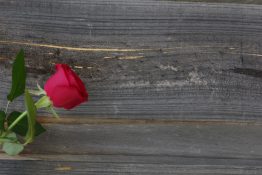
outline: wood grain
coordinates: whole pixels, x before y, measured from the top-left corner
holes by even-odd
[[[241,174],[250,175],[259,174],[262,172],[261,168],[261,164],[254,163],[252,160],[248,161],[223,159],[216,160],[215,166],[212,159],[186,158],[161,157],[157,156],[147,157],[118,156],[104,155],[100,156],[89,156],[87,161],[44,161],[30,160],[26,161],[8,160],[0,162],[0,167],[5,167],[0,174],[9,175],[23,175],[34,174],[38,175],[53,174],[55,175],[70,174],[84,175],[89,174],[98,174],[105,175],[110,174],[114,175],[119,174],[152,175],[165,174],[163,175],[174,174],[183,175],[187,174],[198,175],[211,174],[218,175],[226,175],[231,174],[237,175]],[[227,166],[223,164],[227,162]],[[184,162],[187,162],[185,166]]]
[[[262,154],[261,140],[256,138],[260,138],[262,134],[262,130],[261,126],[247,125],[214,125],[210,124],[204,125],[185,125],[181,124],[167,125],[55,125],[46,125],[48,131],[27,148],[25,153],[40,154],[70,154],[74,155],[97,154],[146,155],[195,156],[222,158],[261,158]]]
[[[248,120],[260,120],[262,111],[261,76],[262,69],[261,65],[261,53],[262,6],[254,5],[219,4],[183,3],[168,1],[124,1],[100,1],[76,0],[73,4],[71,0],[61,1],[46,0],[42,1],[0,1],[0,45],[1,69],[0,84],[1,94],[7,91],[10,81],[10,62],[18,48],[23,47],[26,51],[28,71],[31,72],[29,84],[35,88],[36,80],[42,85],[50,74],[55,63],[62,62],[70,64],[84,80],[90,93],[90,101],[71,112],[60,110],[61,115],[108,118],[179,119],[225,119]],[[12,109],[23,109],[21,101],[16,104],[11,105]],[[0,96],[0,106],[5,106],[5,96]]]
[[[70,174],[83,174],[87,173],[96,174],[170,174],[260,174],[262,170],[261,163],[262,150],[261,145],[261,139],[256,139],[261,137],[262,129],[260,126],[250,126],[230,125],[226,126],[208,125],[174,125],[172,126],[160,125],[139,126],[135,125],[119,125],[115,126],[109,125],[46,125],[48,132],[27,148],[25,152],[14,160],[9,160],[7,156],[1,157],[5,160],[0,161],[0,167],[6,167],[0,174],[15,174],[23,169],[22,173],[29,174],[35,172],[42,175],[47,173],[58,174],[66,173]]]
[[[215,3],[233,3],[240,4],[238,3],[249,4],[260,4],[261,6],[262,2],[259,0],[171,0],[169,1],[174,1],[189,2],[200,2]]]
[[[71,111],[58,110],[62,120],[46,118],[49,114],[42,111],[39,119],[49,130],[27,148],[20,157],[11,157],[0,154],[0,174],[26,174],[182,174],[262,174],[261,122],[262,102],[262,52],[261,48],[262,44],[262,6],[224,3],[200,3],[154,0],[26,0],[0,0],[0,107],[4,107],[6,103],[6,94],[10,85],[11,75],[11,64],[16,52],[22,47],[26,51],[26,63],[29,78],[27,83],[30,88],[35,87],[37,80],[42,86],[53,71],[54,64],[63,62],[71,65],[84,81],[90,94],[90,101]],[[22,97],[10,106],[10,110],[23,110]],[[238,1],[239,3],[261,3],[257,1]]]

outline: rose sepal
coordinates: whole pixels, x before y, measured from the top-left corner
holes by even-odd
[[[53,104],[49,97],[46,95],[44,96],[42,96],[35,104],[36,108],[38,109],[45,108],[48,112],[52,113],[54,117],[59,118],[59,117],[54,108],[53,109]]]
[[[38,90],[28,90],[30,94],[37,96],[46,95],[46,94],[45,90],[41,88],[41,87],[37,82],[37,86]]]

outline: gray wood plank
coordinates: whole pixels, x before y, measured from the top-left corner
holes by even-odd
[[[185,3],[170,1],[138,0],[36,0],[14,1],[0,0],[0,106],[5,106],[5,93],[9,87],[11,62],[16,51],[21,47],[25,47],[27,59],[27,68],[30,74],[28,84],[31,88],[38,81],[43,84],[52,71],[53,63],[62,62],[70,64],[84,80],[90,93],[90,101],[73,111],[59,111],[67,123],[61,122],[46,124],[48,131],[27,148],[21,156],[12,159],[0,154],[0,174],[150,174],[261,174],[262,162],[261,120],[262,100],[261,85],[262,70],[261,53],[262,6],[256,5]],[[11,109],[20,110],[24,107],[20,98],[17,103],[11,104]]]
[[[225,159],[216,160],[215,165],[212,159],[207,159],[175,157],[157,157],[152,156],[140,158],[141,157],[124,156],[100,155],[92,156],[88,156],[88,161],[58,161],[30,160],[26,161],[12,160],[6,160],[0,161],[0,165],[1,169],[0,174],[7,175],[29,175],[34,174],[39,175],[50,174],[54,175],[61,174],[79,174],[83,175],[90,174],[98,175],[117,174],[133,174],[137,175],[141,174],[145,175],[170,174],[186,175],[187,174],[202,175],[206,174],[223,175],[233,174],[237,175],[241,174],[248,175],[261,174],[262,170],[261,161],[255,162],[252,160],[223,160]]]
[[[164,125],[160,124],[148,125],[102,125],[71,125],[50,124],[46,125],[48,131],[37,139],[28,147],[24,153],[29,154],[70,154],[74,155],[97,154],[143,155],[154,155],[183,156],[210,157],[218,159],[220,158],[259,159],[262,157],[262,142],[260,138],[262,134],[262,130],[261,126],[251,125],[228,125],[202,124],[194,125],[182,124]]]
[[[112,1],[98,0],[100,1],[78,0],[73,2],[69,0],[21,1],[16,0],[11,1],[1,0],[0,5],[0,48],[1,66],[0,85],[1,93],[6,92],[10,81],[10,62],[18,48],[25,47],[28,60],[28,69],[32,74],[31,84],[35,84],[36,79],[43,84],[50,73],[54,63],[61,62],[70,64],[80,75],[84,80],[90,93],[90,102],[81,106],[72,112],[59,111],[61,115],[74,115],[86,117],[119,118],[137,118],[152,119],[159,118],[172,119],[251,119],[260,120],[262,111],[261,74],[262,68],[261,53],[262,6],[254,5],[220,4],[183,3],[168,1],[158,1],[148,0],[130,1],[124,0]],[[19,102],[15,105],[10,106],[14,109],[21,109],[23,105]],[[5,106],[5,95],[0,96],[0,105]]]
[[[261,126],[251,125],[181,125],[181,124],[169,126],[165,125],[58,125],[46,125],[48,132],[42,136],[27,148],[25,152],[18,157],[10,158],[1,154],[0,169],[0,174],[68,174],[182,174],[194,174],[198,175],[203,174],[261,174],[262,170],[262,163],[261,136],[262,130]]]
[[[262,2],[259,0],[171,0],[169,1],[174,1],[189,2],[201,2],[216,3],[237,3],[252,4],[260,4],[261,6]]]

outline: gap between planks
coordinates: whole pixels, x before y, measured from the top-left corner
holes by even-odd
[[[50,117],[43,116],[39,116],[37,119],[40,123],[47,124],[79,124],[100,125],[241,125],[245,126],[247,125],[262,126],[262,122],[261,121],[253,120],[230,120],[208,119],[197,119],[193,120],[187,119],[127,119],[123,118],[119,119],[111,118],[99,118],[89,117],[91,118],[83,117],[73,117],[75,116],[69,117],[60,117],[59,119]]]

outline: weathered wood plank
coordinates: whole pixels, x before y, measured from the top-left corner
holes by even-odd
[[[1,68],[0,84],[1,94],[7,90],[10,80],[10,61],[19,47],[25,47],[28,59],[28,69],[36,79],[31,79],[32,83],[37,79],[41,84],[47,78],[54,63],[59,62],[71,64],[85,81],[90,93],[90,102],[80,107],[72,113],[60,111],[61,115],[112,118],[133,118],[154,119],[158,118],[173,119],[251,119],[260,120],[262,111],[261,74],[262,69],[261,54],[262,6],[252,5],[222,4],[182,3],[168,1],[153,1],[145,0],[129,1],[125,0],[113,1],[69,0],[21,1],[17,0],[11,1],[2,0],[0,4],[0,46]],[[5,106],[5,95],[0,96],[0,105]],[[10,107],[21,110],[23,104],[19,103]]]
[[[259,0],[171,0],[169,1],[174,1],[189,2],[201,2],[216,3],[237,3],[252,4],[262,4],[262,2]]]
[[[0,0],[0,107],[5,105],[5,94],[10,84],[10,63],[16,51],[21,47],[25,47],[27,59],[27,67],[31,77],[28,83],[31,88],[36,80],[43,84],[52,70],[53,63],[62,62],[70,64],[86,82],[90,95],[90,102],[77,108],[74,112],[60,111],[61,116],[68,115],[66,119],[57,122],[53,120],[44,120],[49,131],[27,148],[18,160],[6,160],[6,156],[0,155],[0,174],[150,174],[262,174],[262,162],[261,133],[262,91],[261,75],[262,69],[261,52],[262,6],[252,5],[192,3],[182,3],[170,1],[138,0],[95,0],[36,0],[14,1]],[[22,109],[21,98],[17,103],[10,105],[12,109]]]
[[[5,155],[1,155],[0,165],[1,169],[0,174],[8,175],[19,174],[19,175],[24,174],[56,174],[98,174],[180,174],[212,174],[261,174],[261,159],[243,159],[235,158],[237,159],[219,158],[219,159],[208,157],[201,158],[201,157],[174,156],[162,155],[142,155],[91,155],[93,154],[85,155],[45,155],[35,154],[25,155],[24,153],[23,157],[8,157]]]
[[[179,124],[174,126],[158,125],[76,125],[47,125],[48,133],[44,135],[33,144],[29,146],[25,152],[14,160],[7,160],[10,158],[1,155],[0,167],[1,169],[0,174],[15,174],[19,173],[30,174],[34,173],[42,175],[48,172],[52,174],[132,174],[222,174],[261,174],[262,170],[262,157],[261,138],[262,129],[260,126],[248,125],[228,125],[224,126],[218,125],[183,125]]]
[[[132,174],[139,175],[141,174],[146,175],[171,174],[186,175],[184,174],[202,175],[206,174],[219,175],[233,174],[240,175],[240,174],[247,175],[261,174],[262,170],[261,161],[234,159],[229,160],[221,159],[214,160],[208,158],[204,159],[198,158],[176,157],[160,156],[146,156],[142,157],[136,156],[127,156],[97,155],[93,156],[91,155],[86,157],[86,161],[46,161],[32,160],[24,161],[10,160],[0,161],[0,165],[1,169],[0,174],[7,175],[28,175],[32,174],[39,175],[50,174],[54,175],[63,174],[79,174],[83,175],[90,174],[94,175],[123,174]],[[79,155],[78,159],[82,157]]]
[[[88,154],[99,154],[142,155],[157,155],[209,157],[218,158],[233,158],[260,159],[262,156],[262,142],[260,138],[262,134],[262,130],[261,126],[249,125],[214,125],[210,124],[198,125],[186,125],[182,124],[164,125],[116,125],[65,125],[51,124],[47,126],[48,131],[27,148],[24,153],[36,154],[77,154],[83,155]]]

